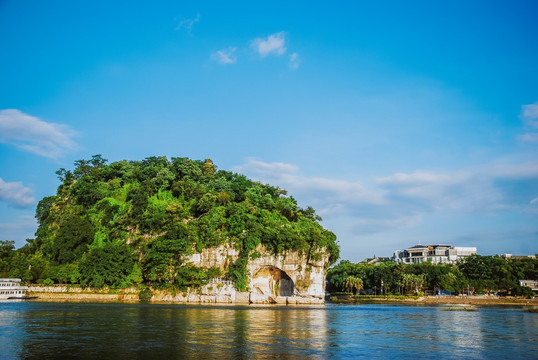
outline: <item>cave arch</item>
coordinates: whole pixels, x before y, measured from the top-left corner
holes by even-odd
[[[277,267],[270,265],[266,265],[259,268],[255,274],[251,282],[251,287],[259,293],[270,297],[285,296],[293,296],[295,289],[295,284],[289,275],[284,271]]]

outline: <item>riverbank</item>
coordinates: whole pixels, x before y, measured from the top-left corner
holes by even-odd
[[[365,303],[396,303],[419,304],[449,304],[471,305],[502,306],[507,305],[530,306],[538,306],[538,298],[531,299],[527,299],[511,297],[485,296],[434,296],[412,297],[407,297],[399,296],[395,297],[385,296],[378,296],[380,297],[370,296],[337,295],[329,297],[327,302],[334,303],[352,303],[356,304]]]
[[[160,303],[218,304],[268,304],[291,305],[320,305],[324,303],[323,299],[312,297],[290,296],[280,296],[272,297],[261,294],[236,291],[231,284],[214,284],[214,286],[205,286],[195,291],[186,292],[159,290],[151,289],[150,297],[144,300],[149,302]],[[106,288],[98,290],[90,288],[82,288],[77,286],[57,285],[50,286],[30,285],[26,295],[38,298],[32,301],[106,302],[140,302],[140,289],[134,287],[123,289],[110,289]]]

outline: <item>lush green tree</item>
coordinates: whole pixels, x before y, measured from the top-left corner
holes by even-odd
[[[347,291],[351,292],[355,291],[358,294],[363,286],[363,282],[360,278],[352,276],[348,276],[345,281],[344,285]]]
[[[67,264],[58,265],[54,266],[51,266],[48,270],[45,276],[50,279],[57,283],[61,284],[65,284],[70,283],[74,284],[78,283],[79,279],[80,279],[80,275],[77,263],[69,263]]]
[[[161,287],[175,284],[179,272],[182,265],[184,265],[185,255],[192,251],[186,238],[182,237],[177,238],[161,237],[154,240],[149,244],[144,261],[143,270],[145,279]]]
[[[57,263],[62,264],[72,262],[80,259],[87,250],[89,245],[93,242],[95,234],[91,223],[86,215],[80,214],[73,214],[66,217],[60,226],[54,239],[52,251],[52,257]]]
[[[94,247],[82,257],[78,267],[80,274],[80,284],[84,286],[88,285],[95,288],[100,288],[105,285],[109,285],[113,288],[124,288],[133,284],[131,273],[135,270],[136,258],[129,246],[123,246],[120,242],[105,243],[103,247]]]
[[[0,277],[6,277],[9,270],[11,264],[11,260],[14,254],[14,241],[4,240],[0,240]]]

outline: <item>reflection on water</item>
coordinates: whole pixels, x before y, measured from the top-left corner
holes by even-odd
[[[249,349],[247,358],[258,357],[276,357],[280,358],[295,357],[300,354],[311,359],[322,358],[326,352],[325,348],[327,341],[326,310],[322,307],[315,307],[303,309],[292,307],[283,307],[276,310],[270,307],[256,307],[245,311],[248,330],[246,332],[246,344]]]
[[[537,349],[535,342],[538,337],[538,315],[524,312],[519,308],[479,308],[477,312],[454,311],[441,311],[441,307],[429,306],[370,305],[330,305],[314,307],[258,306],[207,306],[132,304],[100,304],[1,302],[0,307],[0,359],[99,358],[105,359],[150,358],[195,359],[257,359],[280,358],[287,359],[306,358],[311,359],[368,357],[373,358],[430,358],[434,357],[487,359],[492,358],[534,358]]]

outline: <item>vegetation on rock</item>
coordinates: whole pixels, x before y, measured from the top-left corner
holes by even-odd
[[[211,160],[197,161],[184,158],[151,157],[141,161],[120,161],[109,164],[98,154],[90,160],[76,160],[74,170],[60,169],[57,174],[61,182],[56,195],[43,198],[37,206],[36,215],[39,225],[35,239],[29,240],[25,246],[15,251],[12,242],[5,241],[0,244],[0,271],[27,281],[50,279],[58,283],[78,283],[98,288],[105,286],[120,288],[142,283],[158,288],[175,287],[179,288],[196,287],[214,277],[224,277],[235,282],[237,288],[244,290],[248,286],[247,265],[249,257],[259,256],[254,251],[259,244],[277,255],[288,250],[304,253],[308,259],[319,260],[325,254],[329,254],[329,265],[340,257],[335,235],[319,225],[320,218],[311,207],[304,209],[298,207],[296,200],[280,188],[252,181],[243,175],[217,169]],[[232,244],[239,252],[239,258],[223,271],[219,268],[198,268],[187,263],[188,256],[205,248],[226,244]]]

